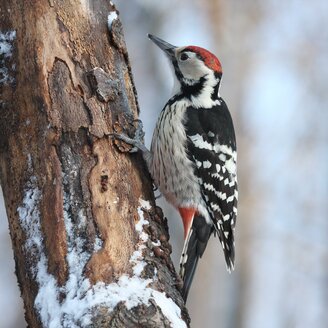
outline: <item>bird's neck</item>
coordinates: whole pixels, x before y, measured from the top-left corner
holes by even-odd
[[[183,100],[189,103],[193,106],[199,108],[210,108],[219,103],[219,97],[220,99],[219,91],[221,80],[221,76],[216,76],[213,74],[207,74],[196,81],[183,78],[175,83],[174,94],[174,98],[178,98],[179,100]]]

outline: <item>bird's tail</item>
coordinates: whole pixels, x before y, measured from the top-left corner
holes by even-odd
[[[185,241],[182,253],[180,260],[180,275],[183,281],[183,285],[182,294],[184,301],[186,302],[188,295],[192,282],[197,265],[199,259],[203,254],[207,245],[208,240],[213,230],[213,226],[210,226],[202,216],[195,216],[191,227]]]
[[[235,253],[234,236],[234,232],[232,227],[231,226],[230,222],[225,222],[222,224],[214,224],[215,230],[215,234],[216,232],[218,236],[224,253],[226,264],[227,269],[230,274],[234,269]]]

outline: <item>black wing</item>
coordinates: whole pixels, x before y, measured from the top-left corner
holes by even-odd
[[[234,229],[236,221],[238,192],[237,187],[236,164],[236,145],[235,134],[231,116],[224,101],[220,98],[221,104],[212,108],[207,109],[191,107],[187,108],[185,125],[188,139],[187,148],[190,159],[195,163],[195,174],[198,176],[203,198],[206,205],[223,248],[226,262],[229,271],[233,269],[235,253],[234,250]]]

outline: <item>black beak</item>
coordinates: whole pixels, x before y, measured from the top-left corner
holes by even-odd
[[[149,39],[152,41],[161,49],[170,57],[172,57],[175,55],[175,51],[174,51],[177,47],[172,45],[165,41],[153,35],[149,34],[148,35]]]

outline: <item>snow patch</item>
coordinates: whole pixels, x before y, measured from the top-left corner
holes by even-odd
[[[115,20],[118,18],[117,12],[115,11],[111,11],[108,16],[107,22],[109,31],[111,31],[113,22]]]
[[[26,236],[25,248],[26,254],[35,260],[36,264],[32,271],[39,288],[34,305],[39,314],[43,325],[50,328],[65,327],[75,328],[86,327],[91,324],[92,310],[99,305],[106,307],[111,311],[122,301],[129,310],[141,304],[150,305],[150,300],[154,300],[161,310],[164,316],[171,322],[173,328],[186,327],[186,323],[182,320],[180,309],[171,298],[167,298],[166,294],[155,290],[150,286],[156,278],[156,269],[153,278],[145,279],[139,277],[147,263],[143,261],[142,250],[146,247],[144,243],[148,241],[148,236],[143,230],[144,225],[149,223],[144,217],[143,209],[151,209],[150,203],[140,199],[140,207],[138,208],[139,220],[136,225],[136,229],[139,233],[139,247],[132,255],[130,260],[133,264],[133,276],[122,275],[117,282],[106,285],[103,281],[92,286],[88,279],[84,278],[83,273],[84,267],[91,255],[85,249],[84,241],[74,233],[74,229],[85,224],[86,218],[83,209],[78,214],[78,222],[73,224],[69,212],[71,200],[68,194],[64,193],[64,220],[66,229],[68,250],[67,259],[69,274],[67,282],[62,286],[58,286],[55,277],[48,272],[48,262],[44,252],[42,238],[39,206],[42,195],[37,183],[37,178],[32,175],[25,186],[22,204],[17,209],[21,226]],[[28,155],[28,169],[32,174],[32,157]],[[99,237],[95,243],[95,248],[101,248],[102,242]],[[60,296],[63,293],[67,295],[63,301]]]
[[[41,251],[42,245],[42,236],[39,229],[40,225],[40,215],[38,206],[41,198],[41,193],[36,184],[37,180],[35,176],[31,176],[30,180],[27,182],[25,194],[23,200],[22,205],[17,208],[20,223],[23,230],[26,235],[25,249],[30,250],[33,256],[37,255]]]
[[[17,31],[13,30],[12,31],[4,32],[0,32],[0,84],[10,83],[14,82],[14,78],[9,74],[9,68],[5,65],[5,61],[11,58],[13,49],[13,44],[12,44],[16,37],[16,32]],[[15,65],[14,65],[10,68],[13,70],[15,69]]]
[[[143,226],[149,224],[149,221],[144,218],[144,214],[143,209],[149,210],[151,207],[149,202],[140,199],[139,202],[141,206],[138,208],[139,220],[137,224],[135,226],[136,231],[139,232],[140,238],[143,242],[147,242],[148,240],[148,236],[143,230]]]
[[[139,276],[140,276],[142,272],[147,264],[146,262],[142,260],[142,251],[145,247],[146,248],[145,244],[148,240],[148,236],[143,230],[144,226],[149,224],[149,221],[144,218],[144,214],[143,210],[146,209],[146,210],[151,208],[151,206],[149,202],[141,199],[139,199],[139,203],[141,206],[137,209],[139,218],[139,221],[135,224],[135,228],[138,233],[139,233],[139,237],[140,243],[137,250],[133,253],[131,257],[130,262],[134,264],[133,271],[134,275]]]
[[[0,55],[3,55],[5,59],[11,57],[13,47],[11,43],[12,42],[15,40],[16,36],[16,32],[14,29],[13,31],[9,31],[5,33],[0,32]]]
[[[181,310],[171,298],[167,297],[166,293],[164,292],[153,291],[153,295],[152,295],[157,305],[160,307],[163,314],[171,323],[171,327],[178,328],[182,328],[187,327],[185,322],[181,319]]]
[[[142,200],[144,199],[139,199],[139,202],[142,208],[145,208],[146,210],[150,210],[151,208],[150,202],[148,201]]]
[[[147,264],[147,263],[143,261],[138,261],[140,262],[137,262],[135,266],[133,268],[133,272],[135,276],[140,276],[144,269]]]
[[[161,243],[158,239],[156,242],[152,242],[152,245],[157,247],[161,246]]]
[[[94,247],[94,251],[96,252],[100,250],[102,248],[103,242],[104,241],[100,240],[102,239],[97,236],[95,239]]]

